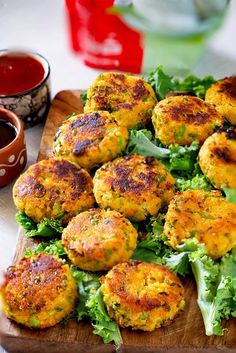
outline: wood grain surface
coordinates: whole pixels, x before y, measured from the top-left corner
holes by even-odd
[[[187,352],[195,353],[236,352],[236,339],[235,320],[231,319],[226,324],[226,329],[223,337],[206,337],[201,315],[196,302],[196,289],[194,281],[190,278],[186,278],[183,282],[185,289],[186,306],[183,313],[178,316],[171,325],[154,331],[149,333],[127,329],[122,329],[122,335],[124,343],[117,351],[121,353],[183,353]],[[116,348],[111,344],[105,345],[100,338],[92,333],[92,327],[89,322],[84,322],[78,323],[73,319],[66,325],[59,324],[52,328],[41,330],[34,330],[28,329],[13,323],[1,314],[0,321],[1,343],[4,348],[9,352],[18,353],[55,353],[59,352],[70,353],[106,353],[115,352]],[[38,160],[49,157],[52,152],[52,139],[57,129],[65,118],[73,113],[81,113],[83,109],[80,97],[81,90],[68,91],[58,93],[52,104],[45,127],[41,142]],[[20,234],[16,250],[14,261],[18,261],[24,254],[26,247],[31,247],[38,241],[25,238],[22,230]]]

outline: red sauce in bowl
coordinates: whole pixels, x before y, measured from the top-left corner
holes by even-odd
[[[0,55],[0,95],[12,95],[22,93],[26,91],[31,89],[39,84],[44,78],[45,72],[43,65],[36,59],[32,56],[22,53],[16,53],[13,52]]]

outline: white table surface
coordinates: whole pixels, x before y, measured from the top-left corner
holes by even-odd
[[[89,86],[94,78],[97,76],[98,72],[87,67],[81,62],[80,58],[70,51],[68,37],[64,4],[63,0],[0,0],[0,49],[9,48],[23,48],[39,52],[47,58],[51,66],[51,86],[52,98],[59,91],[63,89],[68,89],[85,88]],[[224,25],[214,36],[211,40],[208,49],[194,71],[197,75],[211,74],[218,78],[232,74],[236,74],[236,43],[235,39],[236,27],[236,0],[231,0],[230,10]],[[16,211],[11,196],[12,188],[12,184],[0,190],[0,274],[10,264],[16,243],[17,239],[18,226],[15,221],[14,216]],[[28,165],[32,164],[36,159],[43,127],[40,125],[26,131],[26,136],[28,156]],[[0,353],[5,352],[0,346]]]

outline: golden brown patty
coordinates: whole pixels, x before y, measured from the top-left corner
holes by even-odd
[[[219,81],[214,84],[207,90],[205,98],[206,102],[212,104],[219,113],[230,122],[233,124],[236,124],[236,75],[231,77],[227,77]]]
[[[151,86],[142,79],[135,76],[114,72],[107,72],[99,75],[89,88],[87,94],[87,101],[84,109],[85,113],[101,110],[104,110],[112,113],[112,115],[120,125],[125,126],[129,128],[137,126],[139,124],[143,125],[151,119],[152,111],[157,101],[155,94]]]
[[[72,117],[64,122],[55,135],[54,150],[54,154],[75,163],[88,170],[92,168],[115,158],[124,151],[128,141],[129,135],[126,127],[119,126],[112,116],[107,112],[104,111],[94,112],[95,113],[82,114]]]
[[[152,120],[155,131],[155,136],[165,145],[177,144],[182,145],[190,145],[194,140],[198,140],[202,144],[207,137],[212,134],[215,128],[223,125],[223,119],[215,109],[199,98],[191,96],[173,96],[160,101],[156,106],[153,113]]]
[[[132,255],[136,247],[137,236],[137,232],[130,222],[119,213],[111,210],[92,209],[79,214],[74,218],[73,218],[63,233],[62,238],[62,243],[67,253],[69,258],[74,265],[79,267],[84,270],[95,271],[108,270],[118,263],[129,259]]]
[[[3,306],[3,310],[7,317],[19,323],[29,327],[40,328],[50,327],[58,323],[74,309],[78,295],[75,281],[70,271],[69,266],[59,259],[51,255],[43,254],[21,259],[17,265],[9,267],[5,276],[5,281],[2,287],[1,292]]]
[[[174,249],[178,245],[184,243],[187,238],[194,237],[200,242],[205,244],[209,255],[210,256],[215,259],[224,255],[236,245],[236,205],[227,201],[221,194],[220,191],[189,190],[176,194],[174,198],[170,202],[164,227],[164,233],[169,239],[170,244]]]
[[[92,190],[93,186],[92,178],[86,171],[65,160],[51,158],[39,162],[29,167],[29,169],[19,177],[14,186],[13,191],[13,196],[16,207],[21,211],[25,212],[27,216],[31,217],[35,222],[39,222],[44,218],[53,218],[63,214],[62,222],[66,223],[74,216],[80,212],[93,206],[95,201]]]
[[[101,290],[104,296],[104,301],[107,307],[109,315],[122,327],[130,327],[146,331],[151,331],[161,326],[170,324],[177,314],[184,306],[184,290],[179,278],[166,267],[149,263],[142,263],[138,261],[132,261],[116,265],[113,269],[109,271],[107,275],[101,278],[102,283]]]
[[[221,130],[215,133],[211,136],[207,138],[199,152],[199,164],[203,172],[206,176],[216,188],[220,188],[224,187],[231,188],[236,188],[236,127],[232,127],[225,131]]]
[[[156,160],[152,157],[145,157],[138,155],[133,155],[122,158],[118,158],[111,162],[107,163],[97,170],[94,177],[94,194],[97,202],[101,208],[110,208],[120,212],[126,217],[138,222],[144,220],[148,217],[157,214],[160,208],[168,203],[174,194],[174,179],[165,169],[162,163]]]

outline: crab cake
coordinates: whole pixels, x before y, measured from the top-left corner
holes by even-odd
[[[175,248],[180,244],[184,243],[187,238],[195,237],[200,243],[204,243],[209,254],[214,260],[224,255],[236,245],[236,205],[227,201],[221,194],[220,191],[188,190],[181,193],[176,194],[174,198],[170,202],[164,227],[164,234],[169,238],[169,242],[172,247]]]
[[[101,208],[110,208],[120,212],[126,217],[137,222],[145,220],[146,218],[157,214],[160,208],[168,204],[174,193],[174,179],[166,170],[163,164],[152,157],[145,157],[138,155],[121,157],[107,163],[97,170],[94,177],[94,194],[97,202]]]
[[[101,110],[112,112],[112,114],[117,121],[119,125],[125,126],[131,128],[140,125],[144,125],[151,119],[152,111],[157,101],[155,93],[153,89],[149,84],[139,77],[116,72],[107,72],[99,75],[88,90],[87,93],[87,101],[84,109],[85,113]]]
[[[213,133],[215,128],[223,125],[223,119],[215,109],[201,99],[193,96],[173,96],[163,100],[156,105],[153,113],[152,120],[155,131],[155,136],[165,145],[177,144],[182,145],[190,145],[193,141],[198,140],[201,145],[207,137]]]
[[[5,281],[2,287],[1,291],[3,310],[7,317],[23,325],[34,328],[44,328],[52,326],[58,323],[74,309],[78,297],[76,283],[70,271],[69,266],[60,259],[51,255],[41,253],[40,255],[22,258],[17,265],[9,267],[5,276]]]
[[[220,188],[224,187],[231,188],[236,188],[236,127],[232,127],[225,131],[220,130],[215,133],[211,136],[207,138],[199,152],[199,164],[202,170],[205,175],[211,182],[216,188]]]
[[[63,233],[62,238],[62,243],[67,253],[69,258],[74,265],[84,270],[93,271],[97,271],[108,270],[118,263],[128,260],[132,255],[136,247],[137,236],[137,232],[133,225],[119,213],[111,210],[92,209],[79,214],[74,218],[73,218]]]
[[[236,124],[236,76],[230,76],[232,77],[227,77],[219,81],[214,84],[207,90],[205,98],[206,102],[212,104],[218,112],[232,124]]]
[[[66,120],[56,133],[54,143],[54,154],[75,163],[88,170],[98,165],[102,164],[115,158],[125,150],[129,137],[128,131],[126,127],[120,126],[117,123],[108,112],[101,111],[92,113],[78,115]]]
[[[71,218],[80,212],[93,206],[95,201],[93,194],[93,184],[92,179],[86,171],[65,160],[51,158],[39,162],[29,167],[29,169],[18,178],[13,188],[13,196],[16,207],[36,222],[40,222],[44,218],[52,218],[64,215],[62,218],[63,223],[67,223]]]
[[[184,298],[184,289],[178,277],[164,266],[148,263],[144,263],[135,260],[123,263],[117,265],[110,270],[107,275],[101,278],[102,283],[101,288],[103,295],[103,299],[107,307],[109,316],[115,320],[121,327],[127,327],[131,326],[134,329],[139,329],[145,331],[151,331],[162,326],[167,325],[175,318],[179,311],[183,309],[185,303]]]

